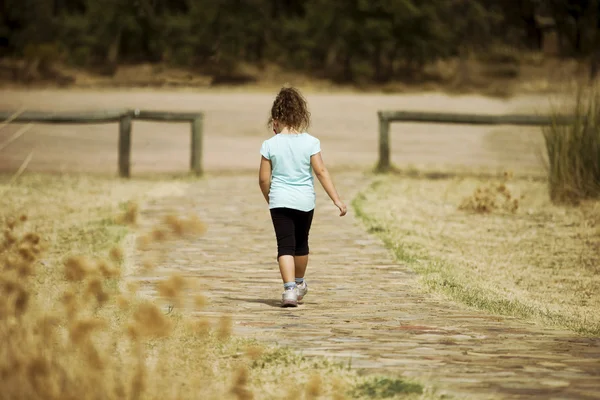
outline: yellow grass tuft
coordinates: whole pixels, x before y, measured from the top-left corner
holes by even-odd
[[[82,256],[73,256],[66,259],[64,263],[64,267],[65,275],[66,279],[70,281],[81,281],[93,270],[93,266],[92,262],[88,259]]]
[[[138,292],[140,288],[140,284],[138,282],[134,281],[130,281],[126,283],[126,289],[129,293],[130,295],[134,295]]]
[[[120,263],[123,261],[124,257],[124,252],[121,246],[115,246],[110,250],[109,255],[111,260],[116,263]]]
[[[150,237],[152,241],[157,242],[161,242],[165,241],[168,237],[168,232],[165,228],[157,227],[152,230]]]
[[[205,296],[201,294],[198,294],[194,296],[194,304],[197,310],[198,308],[199,310],[205,308],[208,303],[208,298]]]
[[[105,260],[99,260],[97,263],[97,269],[103,277],[108,279],[111,278],[119,278],[121,275],[121,270],[113,265],[109,262]]]
[[[346,400],[347,398],[345,394],[346,390],[345,384],[340,379],[336,378],[335,377],[332,381],[332,400]]]
[[[491,213],[495,211],[502,210],[514,213],[519,209],[519,199],[515,198],[511,191],[507,186],[507,182],[513,177],[512,173],[505,172],[500,182],[491,182],[477,187],[471,196],[463,198],[458,208],[465,211],[469,211],[477,213]]]
[[[183,220],[178,217],[174,215],[169,215],[164,218],[164,223],[171,229],[173,233],[179,236],[182,236],[185,232],[185,225]]]
[[[96,330],[106,326],[106,322],[96,318],[91,318],[89,319],[76,320],[70,325],[69,331],[70,337],[74,344],[80,344],[88,340],[91,333]]]
[[[86,294],[88,297],[92,297],[96,299],[96,300],[100,305],[105,303],[109,298],[108,294],[104,291],[102,281],[99,277],[93,277],[87,281],[86,290]]]
[[[190,215],[192,216],[189,216],[186,222],[186,228],[189,233],[195,235],[201,235],[205,233],[206,233],[207,228],[205,224],[203,223],[199,217],[195,215]]]
[[[29,304],[30,294],[23,282],[12,273],[8,272],[0,276],[0,290],[4,301],[5,301],[2,314],[9,316],[19,317],[26,311]]]
[[[264,353],[264,348],[260,346],[254,345],[250,345],[245,349],[245,353],[248,358],[252,361],[255,361],[261,357]]]
[[[31,232],[29,232],[24,235],[22,239],[22,242],[25,242],[35,245],[39,244],[41,239],[39,235],[35,233]]]
[[[168,299],[174,301],[178,306],[181,302],[182,291],[183,291],[186,285],[185,279],[179,274],[173,274],[167,279],[160,282],[159,283],[157,288],[160,295]]]
[[[200,318],[192,323],[192,331],[200,336],[204,336],[209,334],[211,329],[211,326],[210,321],[206,320],[208,319]]]
[[[306,398],[309,399],[315,399],[321,395],[322,391],[322,381],[319,375],[314,374],[310,378],[306,386]]]
[[[60,299],[62,303],[67,315],[69,319],[73,317],[79,310],[80,305],[78,302],[77,296],[73,289],[67,289],[62,295]]]
[[[7,248],[11,246],[15,243],[17,242],[18,238],[15,236],[10,228],[9,228],[4,231],[4,237],[3,248]]]
[[[133,226],[137,225],[137,221],[139,212],[139,207],[137,203],[131,201],[126,204],[124,212],[119,219],[120,222]]]
[[[230,316],[226,315],[223,315],[219,320],[217,331],[217,336],[220,340],[224,340],[228,339],[231,335],[232,331],[232,320]]]
[[[96,371],[104,369],[106,365],[106,363],[103,357],[100,353],[96,346],[90,341],[86,341],[83,350],[84,354],[87,364],[91,369]]]
[[[163,219],[163,223],[171,232],[171,233],[178,237],[182,237],[186,235],[200,235],[205,233],[206,227],[204,223],[195,215],[191,215],[187,218],[183,218],[173,215],[168,215]]]
[[[251,391],[247,388],[248,382],[248,371],[246,367],[242,366],[238,370],[234,380],[234,383],[231,389],[231,393],[235,395],[238,400],[252,400],[254,397]]]
[[[120,294],[116,296],[116,303],[118,307],[122,310],[127,310],[130,306],[131,302],[129,298],[127,296]]]
[[[147,373],[146,369],[146,365],[144,361],[143,352],[141,347],[139,343],[136,345],[137,361],[137,365],[133,378],[132,376],[131,384],[130,399],[140,399],[143,393],[146,388],[147,382],[146,384],[147,378],[146,377]]]
[[[36,323],[36,330],[40,335],[42,337],[50,341],[54,336],[59,325],[61,321],[60,317],[57,315],[43,315]]]
[[[167,317],[162,313],[156,305],[148,302],[144,302],[139,305],[133,315],[135,333],[149,337],[163,337],[169,335],[171,328],[171,324]]]
[[[5,222],[5,224],[8,230],[10,230],[14,229],[17,224],[17,220],[12,217],[8,217]]]
[[[141,264],[143,272],[148,273],[152,272],[156,267],[156,260],[153,258],[147,256],[142,259],[142,260]]]

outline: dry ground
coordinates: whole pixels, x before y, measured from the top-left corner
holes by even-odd
[[[546,182],[522,178],[506,182],[503,178],[480,178],[420,179],[392,176],[375,182],[358,197],[355,203],[372,230],[378,233],[394,251],[397,258],[422,274],[427,287],[446,293],[462,302],[497,313],[532,318],[595,336],[600,334],[600,202],[591,202],[572,208],[555,206],[549,201]]]

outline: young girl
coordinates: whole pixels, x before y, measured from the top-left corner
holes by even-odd
[[[272,106],[269,121],[275,135],[262,143],[259,176],[260,187],[269,207],[277,240],[279,269],[284,283],[282,307],[295,307],[308,291],[307,284],[304,278],[308,262],[309,247],[308,238],[315,206],[315,197],[313,171],[342,216],[347,212],[346,206],[340,199],[321,157],[320,141],[304,131],[309,126],[310,116],[305,99],[296,88],[282,88],[278,94]]]

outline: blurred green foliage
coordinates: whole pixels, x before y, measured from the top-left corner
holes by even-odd
[[[588,57],[593,60],[600,58],[600,0],[0,0],[0,57],[26,57],[32,50],[43,48],[45,57],[60,57],[65,62],[110,73],[121,63],[160,62],[191,68],[213,74],[234,74],[241,62],[259,65],[271,63],[340,82],[384,82],[395,79],[414,79],[422,73],[424,65],[441,59],[475,53],[485,53],[492,48],[513,48],[519,50],[539,50],[542,46],[544,21],[554,21],[562,54],[571,57]],[[48,46],[55,47],[50,56]]]

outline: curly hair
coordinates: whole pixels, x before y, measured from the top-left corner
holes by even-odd
[[[290,87],[284,87],[278,93],[273,103],[268,124],[272,128],[273,121],[276,120],[284,126],[299,131],[305,130],[310,124],[310,113],[307,107],[307,102],[300,92],[296,88]]]

